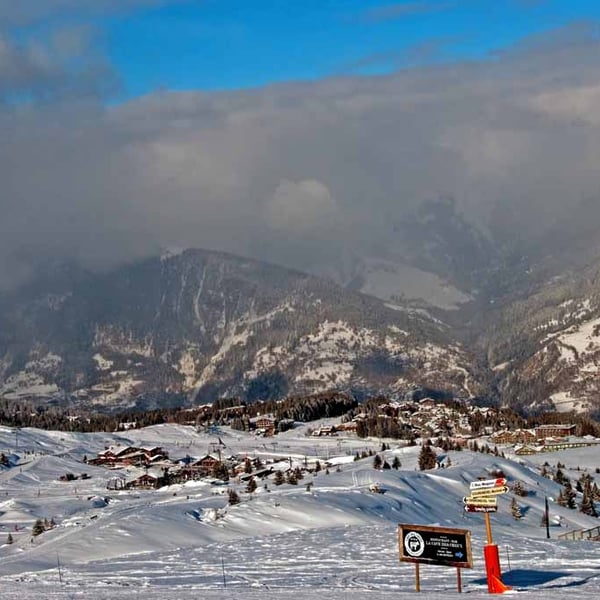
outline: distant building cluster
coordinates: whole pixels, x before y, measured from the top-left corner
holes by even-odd
[[[512,431],[507,429],[493,433],[489,438],[492,443],[500,445],[514,445],[515,455],[531,455],[543,452],[548,452],[596,445],[600,444],[599,440],[588,438],[574,438],[577,427],[573,424],[545,424],[532,429],[517,429]]]
[[[140,467],[144,471],[128,479],[122,476],[117,476],[109,479],[108,489],[155,489],[163,486],[208,478],[213,483],[222,483],[232,478],[238,481],[246,481],[252,478],[263,478],[278,472],[287,477],[292,472],[297,475],[303,471],[321,469],[319,461],[312,460],[303,462],[290,459],[279,461],[263,461],[259,458],[242,455],[224,456],[220,449],[197,458],[188,455],[178,460],[172,460],[161,447],[142,448],[131,446],[111,446],[98,453],[96,457],[86,460],[87,464],[118,470],[133,467]]]

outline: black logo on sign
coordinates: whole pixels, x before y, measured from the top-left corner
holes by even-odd
[[[422,555],[425,549],[425,543],[422,537],[419,533],[412,531],[407,534],[404,540],[404,546],[408,554],[413,557],[418,557]]]

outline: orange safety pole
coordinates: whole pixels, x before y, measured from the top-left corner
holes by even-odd
[[[502,593],[513,588],[504,584],[501,579],[501,574],[499,556],[498,546],[493,543],[490,517],[488,513],[484,513],[485,520],[487,543],[484,547],[484,556],[488,588],[488,593]]]

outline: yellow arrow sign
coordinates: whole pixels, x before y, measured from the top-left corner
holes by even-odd
[[[465,504],[477,506],[497,506],[497,498],[493,496],[483,497],[476,497],[472,495],[467,497],[463,497],[463,503]]]
[[[474,497],[478,497],[494,496],[500,494],[508,493],[509,491],[508,486],[499,486],[494,488],[482,489],[476,489],[478,490],[472,489],[469,493]]]

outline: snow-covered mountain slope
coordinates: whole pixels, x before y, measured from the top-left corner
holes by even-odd
[[[492,320],[482,342],[487,348],[490,362],[496,373],[501,396],[507,404],[530,410],[556,409],[560,411],[597,412],[600,407],[599,400],[600,384],[598,376],[598,367],[600,359],[600,282],[597,265],[564,277],[556,278],[539,286],[526,297],[506,304]]]
[[[184,426],[163,425],[129,432],[125,435],[57,433],[26,429],[18,433],[18,465],[0,471],[0,536],[12,534],[14,543],[0,545],[0,592],[3,597],[29,598],[45,588],[49,597],[62,592],[84,598],[118,598],[125,588],[131,595],[143,591],[145,597],[180,597],[235,598],[258,589],[264,597],[283,598],[293,590],[302,598],[346,598],[375,593],[380,597],[411,597],[414,584],[414,569],[398,562],[396,531],[398,522],[467,528],[472,531],[475,568],[463,572],[463,586],[474,598],[487,597],[482,552],[486,537],[483,516],[464,513],[462,497],[467,494],[470,482],[501,469],[510,482],[519,480],[530,493],[517,499],[524,517],[515,522],[509,509],[513,494],[499,497],[499,512],[491,516],[495,541],[500,545],[505,580],[536,598],[558,597],[575,586],[579,597],[590,598],[600,590],[594,577],[597,549],[594,542],[579,543],[556,540],[558,533],[597,526],[598,520],[554,503],[561,486],[539,475],[539,467],[548,455],[520,461],[467,451],[449,453],[452,466],[425,472],[415,471],[419,447],[392,447],[381,454],[388,460],[397,455],[402,464],[399,470],[375,471],[372,458],[353,461],[354,451],[367,449],[380,450],[381,441],[353,438],[307,439],[305,426],[286,432],[270,442],[224,428],[213,437]],[[120,473],[82,464],[83,453],[91,456],[107,444],[160,445],[173,456],[202,455],[219,436],[228,451],[301,465],[316,458],[330,462],[330,473],[306,474],[300,485],[274,485],[273,476],[261,481],[255,493],[245,493],[243,483],[228,484],[240,494],[242,503],[229,506],[222,488],[201,480],[155,490],[107,491],[106,482]],[[553,454],[552,461],[563,461],[565,474],[574,478],[585,469],[592,473],[598,457],[596,448],[585,448]],[[455,590],[454,570],[441,567],[422,568],[422,588],[437,597]],[[31,526],[36,518],[52,518],[58,526],[31,540]],[[0,427],[0,447],[15,450],[15,431]],[[540,524],[546,496],[550,499],[551,541]],[[90,479],[58,481],[65,471],[79,474],[85,470]],[[386,490],[384,494],[371,493],[368,486],[376,481]],[[58,564],[63,584],[58,582]]]
[[[345,290],[329,282],[280,267],[213,252],[189,250],[179,254],[153,259],[103,274],[78,274],[45,282],[41,280],[7,298],[0,305],[0,395],[15,400],[34,398],[92,406],[151,406],[193,398],[198,401],[210,400],[219,395],[245,395],[249,400],[334,389],[362,392],[401,392],[412,385],[443,389],[464,397],[478,392],[477,380],[469,372],[470,359],[441,322],[420,311],[395,310],[378,299]]]

